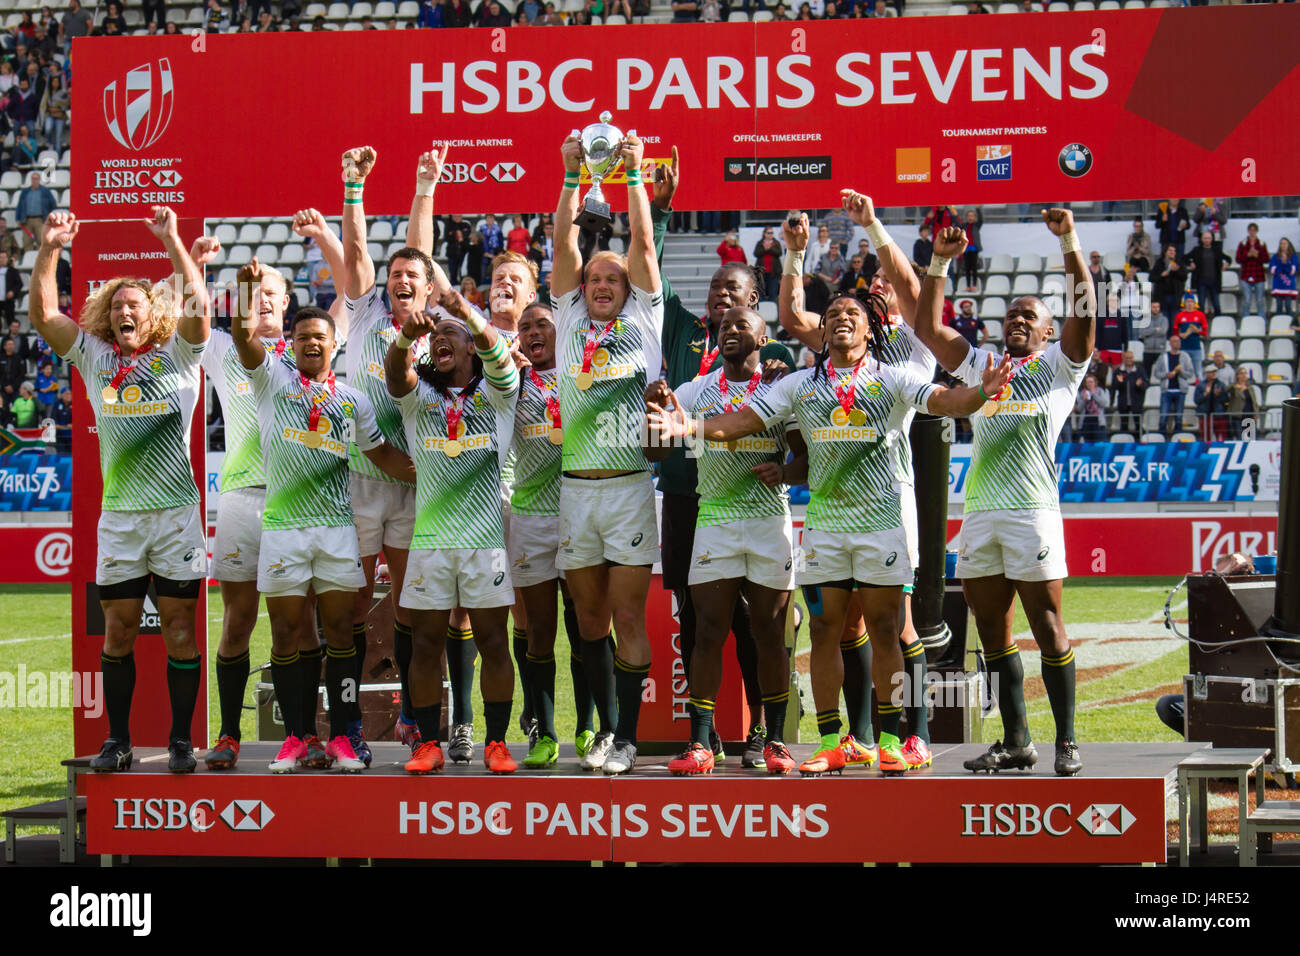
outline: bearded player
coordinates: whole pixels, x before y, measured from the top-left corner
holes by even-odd
[[[407,318],[386,356],[387,387],[399,405],[416,464],[418,512],[402,600],[411,613],[414,641],[410,675],[411,706],[422,739],[405,768],[420,775],[440,770],[445,760],[439,745],[442,697],[441,662],[450,613],[457,606],[467,609],[483,659],[480,681],[486,721],[485,767],[493,774],[512,773],[517,767],[505,744],[514,690],[514,675],[505,630],[514,595],[505,550],[505,535],[500,506],[501,467],[510,449],[519,378],[504,337],[455,292],[448,292],[441,305],[455,317],[434,318],[421,312]],[[429,335],[429,358],[417,366],[411,360],[412,341]]]
[[[96,582],[105,620],[105,637],[101,660],[110,736],[90,765],[95,771],[128,770],[132,762],[129,720],[135,677],[134,646],[148,586],[153,580],[168,659],[166,677],[171,708],[168,770],[187,773],[196,767],[189,733],[201,676],[201,658],[195,638],[195,604],[207,570],[205,535],[189,452],[189,428],[201,387],[200,363],[210,332],[210,307],[202,275],[180,243],[174,211],[157,205],[145,224],[166,250],[179,284],[156,288],[147,281],[119,278],[103,283],[84,304],[79,324],[57,312],[56,265],[61,250],[75,237],[79,224],[69,212],[49,215],[33,272],[29,313],[34,329],[83,376],[97,425],[103,481],[102,511],[97,532]]]
[[[325,681],[328,693],[330,729],[325,754],[345,772],[360,772],[367,764],[354,750],[346,733],[359,688],[351,624],[355,591],[365,583],[352,515],[348,477],[349,450],[353,442],[384,473],[409,480],[414,477],[408,456],[382,440],[370,401],[358,390],[337,382],[330,366],[337,346],[333,321],[327,312],[313,307],[298,310],[293,319],[292,336],[297,368],[290,369],[255,337],[259,319],[244,312],[245,293],[241,292],[241,307],[231,332],[238,355],[253,387],[267,487],[259,559],[257,589],[265,595],[272,634],[271,676],[285,725],[287,739],[269,769],[278,773],[291,772],[307,752],[306,729],[300,725],[305,687],[299,656],[309,589],[313,592],[326,644]],[[264,277],[257,259],[239,270],[238,281],[243,291],[260,285]]]
[[[898,735],[902,706],[895,703],[904,665],[897,634],[903,586],[913,580],[892,443],[898,440],[902,403],[935,415],[968,415],[983,401],[977,388],[944,389],[905,369],[883,364],[885,301],[868,293],[863,301],[852,295],[834,298],[825,313],[826,344],[814,368],[792,373],[745,409],[698,421],[686,419],[681,409],[668,413],[652,405],[652,431],[673,436],[694,433],[711,442],[733,442],[785,422],[793,415],[808,445],[810,496],[798,576],[811,614],[811,677],[821,745],[799,768],[802,774],[815,775],[844,769],[839,703],[844,668],[839,648],[851,595],[856,591],[875,647],[873,674],[882,726],[879,744],[881,769],[890,774],[907,772]],[[981,376],[986,393],[995,394],[1009,375],[1009,362],[995,367],[991,357]],[[919,309],[938,312],[942,303],[941,279],[926,279]]]
[[[1029,735],[1023,689],[1023,667],[1011,631],[1013,603],[1017,595],[1041,652],[1042,676],[1056,726],[1055,773],[1072,777],[1083,768],[1074,736],[1075,664],[1061,616],[1062,581],[1068,575],[1054,454],[1056,441],[1094,352],[1096,303],[1070,210],[1043,210],[1044,223],[1060,241],[1070,288],[1060,342],[1050,343],[1055,328],[1047,305],[1035,295],[1012,300],[1002,327],[1007,356],[1015,367],[1011,382],[972,417],[973,441],[971,467],[967,480],[957,573],[976,624],[1002,715],[1005,739],[963,765],[975,772],[1033,768],[1038,756]],[[994,352],[972,346],[956,332],[928,314],[917,326],[918,333],[948,372],[968,383]],[[949,228],[936,237],[935,256],[944,266],[966,248],[963,231]]]
[[[705,442],[697,444],[699,505],[690,570],[690,584],[697,617],[693,654],[688,672],[692,739],[686,750],[667,766],[671,774],[682,776],[709,773],[714,769],[713,714],[722,675],[722,649],[732,624],[732,612],[742,591],[747,599],[757,648],[760,687],[767,716],[763,758],[769,773],[786,774],[796,767],[784,742],[784,720],[788,695],[789,663],[784,634],[787,609],[795,578],[787,482],[802,481],[807,469],[807,451],[798,429],[788,420],[737,443]],[[753,308],[737,307],[725,311],[718,334],[724,368],[670,390],[668,399],[690,419],[742,410],[776,386],[764,384],[758,352],[766,340],[765,322]],[[648,450],[647,458],[666,457],[668,448]],[[795,452],[787,470],[786,450]]]
[[[556,212],[554,269],[551,276],[559,367],[557,387],[564,425],[557,567],[563,570],[576,607],[583,647],[583,664],[599,715],[600,730],[580,764],[586,769],[621,775],[635,766],[637,723],[651,653],[645,618],[652,566],[659,553],[652,478],[642,448],[643,398],[649,375],[660,370],[663,303],[649,217],[649,200],[641,184],[643,143],[629,131],[620,150],[628,181],[629,244],[627,257],[602,250],[582,266],[576,224],[582,146],[575,130],[561,146],[565,177]],[[617,655],[609,654],[610,622],[617,637]]]

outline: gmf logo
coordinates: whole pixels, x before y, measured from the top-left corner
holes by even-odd
[[[127,72],[125,76],[106,85],[103,91],[103,105],[105,121],[112,136],[123,147],[137,151],[145,149],[157,141],[168,127],[173,112],[174,90],[172,71],[168,58],[164,57],[155,62],[143,64]]]

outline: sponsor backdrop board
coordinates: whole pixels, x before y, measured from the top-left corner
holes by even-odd
[[[191,216],[286,215],[306,205],[336,212],[340,202],[338,155],[349,146],[376,146],[382,165],[366,196],[368,211],[397,215],[408,210],[414,157],[436,139],[454,146],[437,201],[441,213],[553,209],[560,179],[559,143],[567,132],[595,121],[602,110],[646,139],[646,157],[663,158],[681,146],[683,185],[674,203],[681,209],[766,209],[832,206],[842,185],[865,187],[884,207],[941,203],[1130,199],[1175,195],[1274,195],[1299,192],[1289,138],[1276,134],[1300,121],[1300,49],[1287,40],[1300,26],[1300,8],[1288,4],[1040,15],[711,25],[628,25],[616,32],[570,31],[556,44],[528,27],[464,30],[432,46],[422,31],[77,39],[78,147],[73,159],[73,209],[84,218],[135,215],[162,201]],[[221,115],[262,115],[271,88],[279,116],[313,116],[328,102],[330,118],[302,162],[266,164],[247,177],[242,139],[212,134],[211,77],[257,75],[258,82],[223,86]],[[1219,60],[1252,64],[1230,84],[1209,84],[1192,96],[1170,78],[1186,73],[1186,50],[1214,49]],[[365,64],[366,83],[352,83],[350,70],[321,70],[322,63]],[[1172,163],[1138,161],[1151,156],[1177,157]]]
[[[72,584],[72,611],[73,671],[98,674],[103,643],[103,617],[96,590],[97,528],[101,512],[102,482],[95,417],[79,372],[71,370],[73,395],[73,469],[77,477],[77,492],[72,501],[72,533],[76,546],[72,548],[70,574],[55,578]],[[125,275],[159,281],[172,273],[169,260],[142,221],[91,221],[82,221],[75,244],[72,314],[78,314],[87,296],[106,280]],[[165,677],[167,655],[161,639],[156,601],[152,588],[142,611],[140,635],[134,650],[137,672],[131,718],[132,742],[141,746],[167,746],[171,719]],[[74,709],[74,744],[77,755],[97,752],[109,730],[106,713],[91,720],[82,709]],[[201,400],[196,406],[191,427],[190,454],[202,509],[205,440],[205,410]],[[60,540],[45,534],[32,547],[37,570],[50,563],[50,555],[63,556]],[[206,592],[201,588],[194,619],[201,654],[206,655]],[[201,748],[207,745],[207,708],[197,706],[191,728],[193,744]],[[188,249],[202,232],[202,219],[182,218],[178,225],[181,240]],[[206,701],[206,667],[202,669],[199,700]],[[4,561],[26,560],[27,550],[14,556],[7,547]]]
[[[44,511],[68,512],[71,508],[71,478],[72,456],[68,454],[19,453],[15,454],[0,454],[0,512]]]
[[[1165,861],[1164,779],[1116,777],[1062,779],[1034,775],[978,780],[921,776],[902,781],[876,777],[777,779],[702,778],[687,784],[666,778],[526,777],[499,778],[444,776],[435,781],[391,776],[153,775],[89,775],[86,849],[93,854],[266,857],[771,862],[832,862],[1125,863]],[[923,827],[880,826],[882,820],[923,822]],[[330,820],[359,821],[355,826],[329,825]]]

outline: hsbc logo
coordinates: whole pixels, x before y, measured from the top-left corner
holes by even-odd
[[[503,184],[513,183],[522,179],[526,171],[518,162],[499,162],[489,168],[488,164],[483,161],[473,163],[450,163],[444,164],[440,183],[483,183],[490,179]]]
[[[265,828],[274,817],[274,813],[261,799],[235,799],[221,811],[220,818],[232,831],[259,831]]]
[[[122,77],[107,84],[103,90],[103,113],[109,132],[121,146],[136,151],[145,149],[157,141],[167,129],[173,112],[174,96],[173,74],[168,57],[163,57],[155,62],[143,64],[129,71]]]
[[[179,184],[182,178],[180,173],[172,169],[161,169],[153,174],[153,184],[159,187],[171,187]]]
[[[1056,837],[1064,836],[1070,833],[1074,823],[1092,836],[1118,836],[1127,831],[1137,819],[1123,804],[1091,804],[1077,818],[1073,818],[1071,805],[1064,803],[1055,803],[1044,808],[1028,803],[962,804],[964,823],[961,836],[982,837],[1014,837],[1033,836],[1043,833]]]

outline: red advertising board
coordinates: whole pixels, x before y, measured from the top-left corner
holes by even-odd
[[[97,430],[82,378],[72,370],[73,409],[73,472],[78,492],[73,496],[71,574],[56,576],[72,585],[72,663],[75,673],[97,673],[103,641],[103,618],[94,589],[97,555],[97,528],[101,510],[102,485]],[[159,244],[141,221],[91,221],[81,221],[73,259],[73,315],[78,314],[88,294],[104,281],[125,275],[158,281],[171,274],[171,266]],[[134,649],[138,678],[133,697],[131,728],[133,743],[143,746],[167,746],[171,718],[165,681],[166,651],[160,638],[158,609],[147,599],[142,619],[141,636]],[[76,754],[96,752],[108,733],[107,714],[89,719],[83,709],[74,709],[74,744]],[[191,431],[190,453],[201,501],[204,489],[205,455],[205,415],[202,401],[196,405]],[[207,707],[197,707],[191,729],[194,746],[207,745]],[[196,632],[201,654],[206,649],[206,593],[201,589],[196,610]],[[187,247],[202,233],[202,220],[182,218],[179,223],[180,237]],[[50,575],[40,562],[41,546],[62,556],[55,539],[42,538],[33,546],[37,570]],[[5,547],[5,561],[25,561],[25,557]],[[198,699],[206,702],[206,672],[203,668]]]
[[[87,849],[90,853],[195,856],[774,862],[805,862],[1134,863],[1166,860],[1163,778],[1062,778],[1025,776],[1012,779],[842,777],[671,780],[666,778],[530,777],[508,778],[309,775],[91,775],[88,781]]]
[[[681,147],[683,184],[674,203],[681,209],[767,209],[832,206],[844,184],[868,190],[880,205],[1143,198],[1173,195],[1273,195],[1300,192],[1289,132],[1300,122],[1298,7],[1285,4],[1001,17],[914,17],[885,20],[632,26],[558,33],[528,27],[442,31],[435,42],[422,30],[78,39],[74,107],[80,119],[72,174],[74,211],[85,217],[139,215],[152,202],[166,202],[187,215],[286,215],[306,205],[335,211],[340,203],[339,155],[348,147],[371,144],[381,162],[365,196],[369,212],[395,214],[408,210],[415,157],[434,140],[453,144],[438,201],[440,212],[533,211],[553,208],[559,184],[561,139],[610,109],[618,127],[638,130],[652,159]],[[309,151],[296,151],[294,161],[247,165],[248,137],[215,130],[210,108],[213,77],[253,77],[258,81],[222,85],[221,116],[314,118]],[[1189,83],[1187,51],[1208,49],[1218,62],[1250,64],[1229,83]]]

